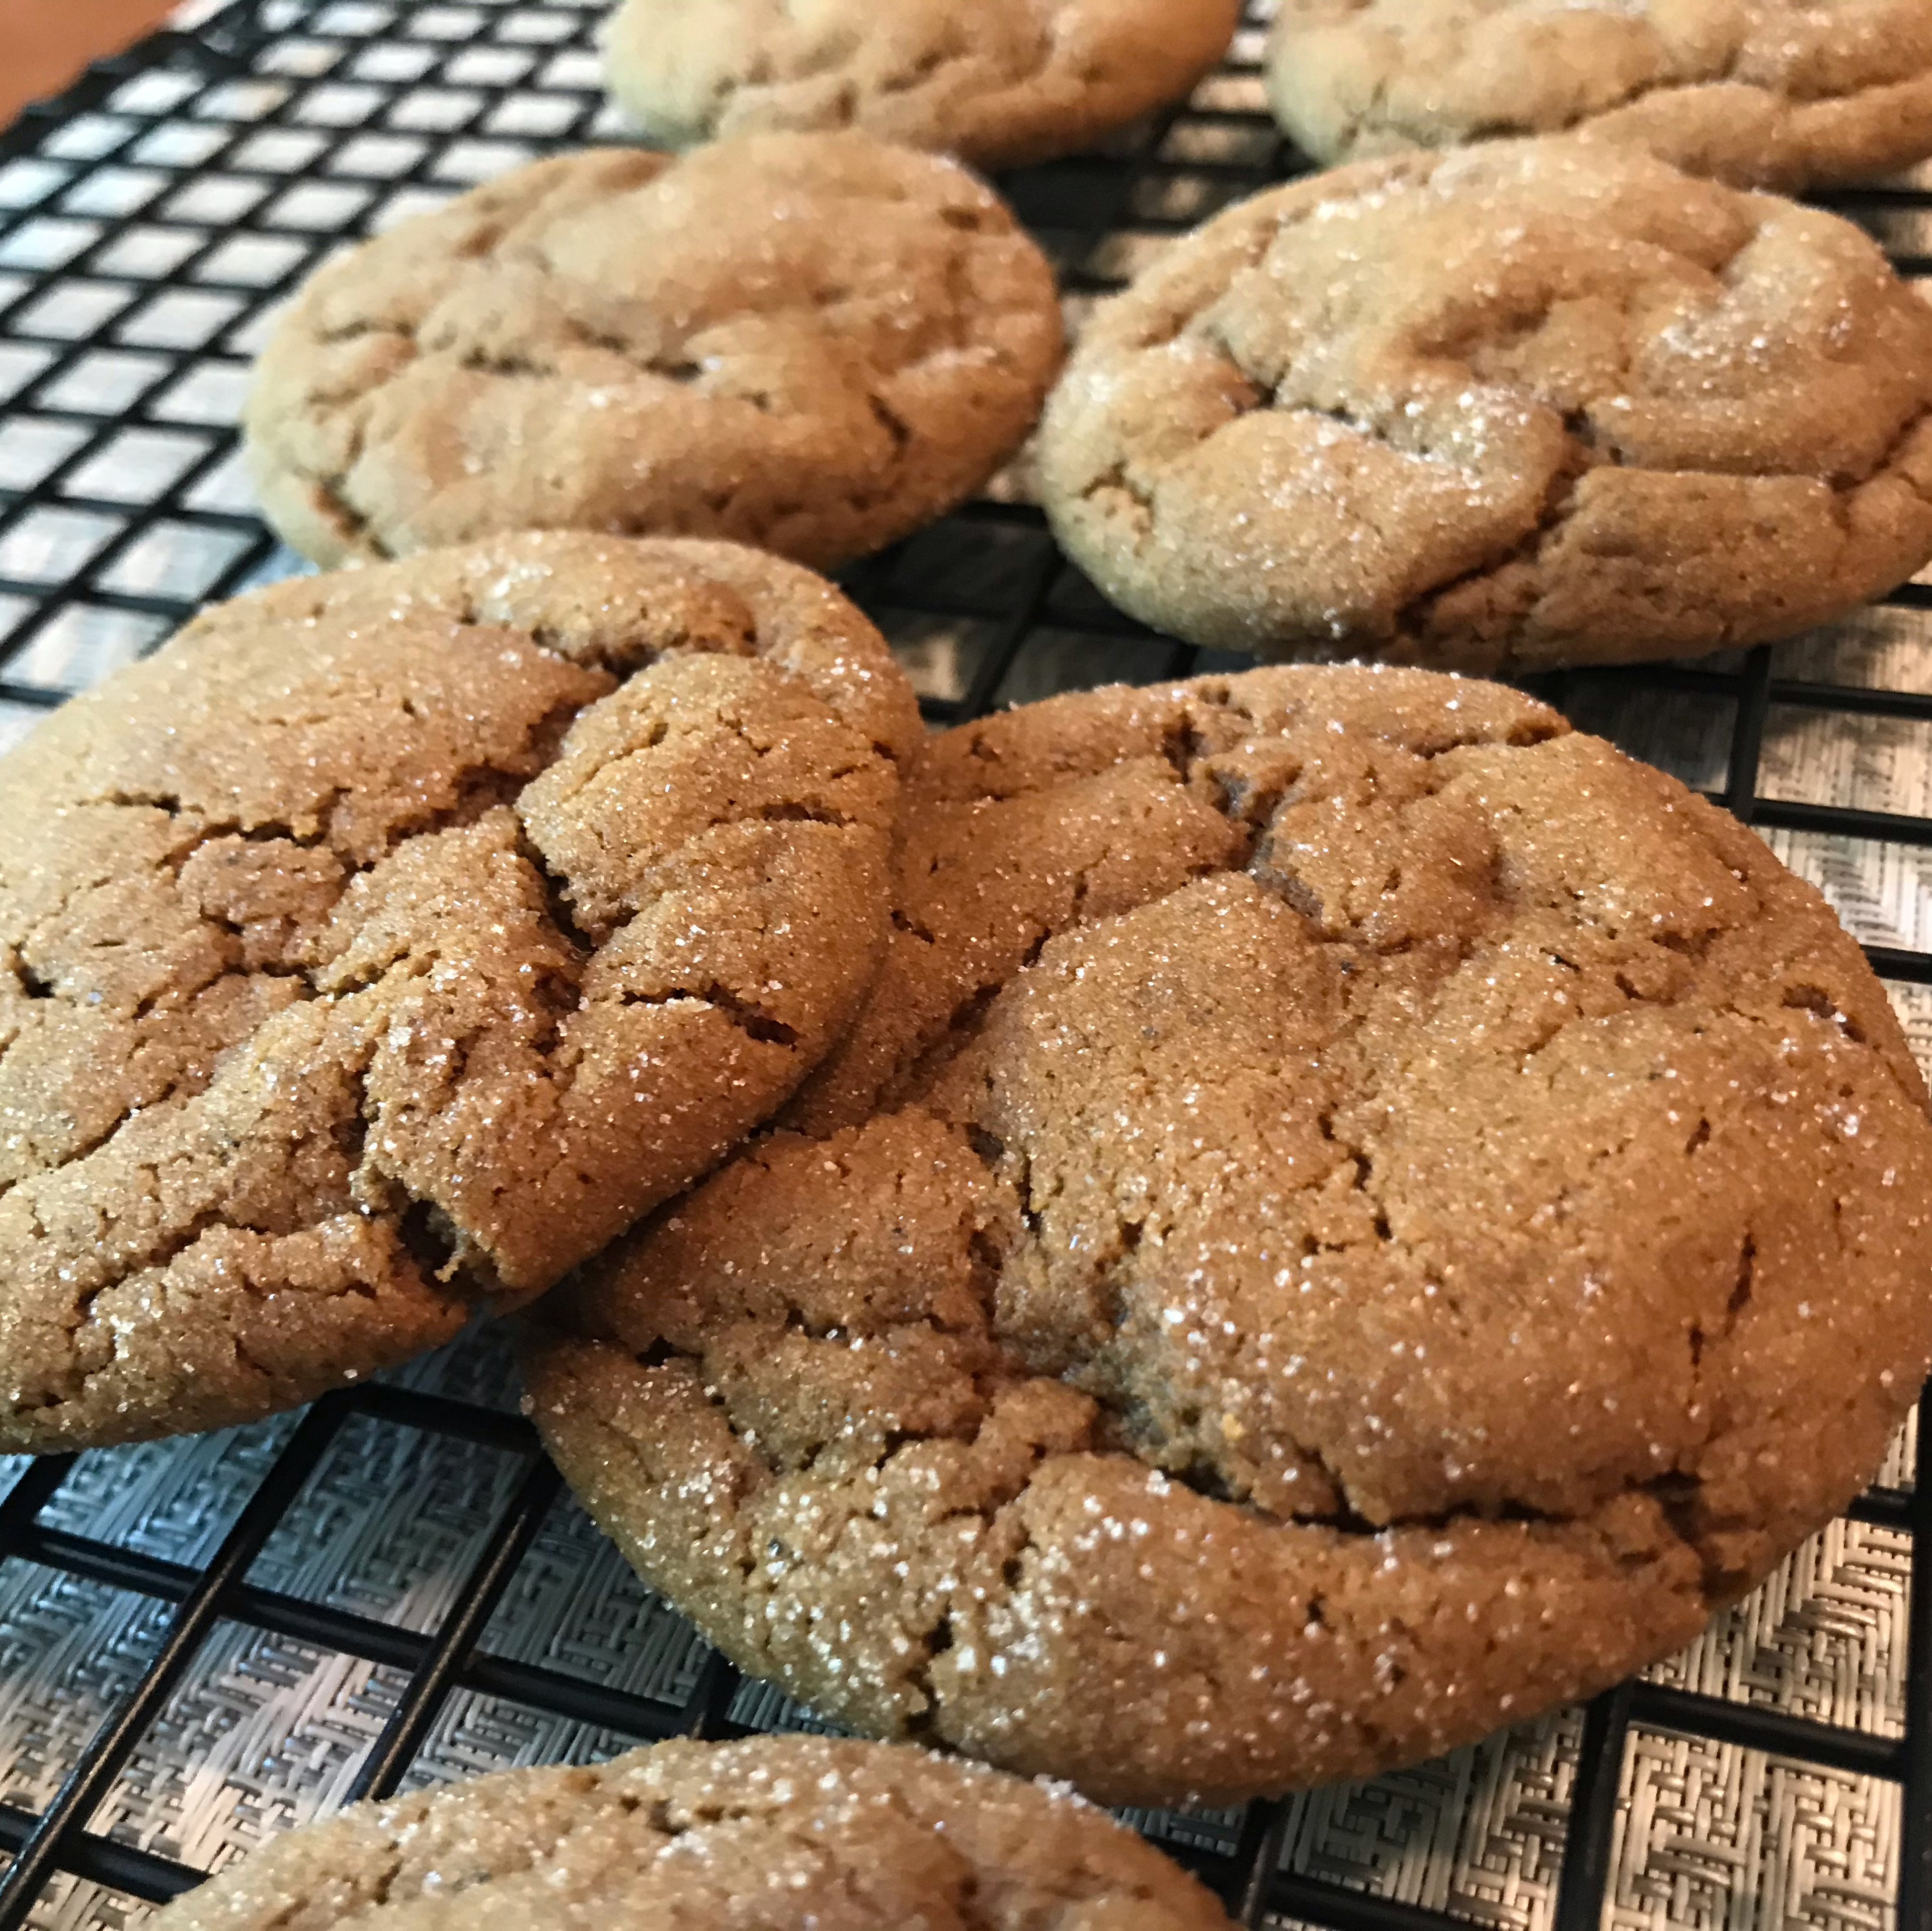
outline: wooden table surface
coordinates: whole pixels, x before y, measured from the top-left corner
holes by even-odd
[[[175,0],[0,0],[0,128],[10,123],[27,102],[58,91],[91,61],[117,51],[162,23]]]

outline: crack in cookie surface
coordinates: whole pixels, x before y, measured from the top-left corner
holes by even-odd
[[[1677,1645],[1849,1498],[1909,1405],[1932,1348],[1924,1235],[1932,1166],[1924,1088],[1880,988],[1821,901],[1721,813],[1514,692],[1407,671],[1288,670],[1060,700],[947,733],[923,761],[898,862],[898,916],[866,1012],[766,1138],[560,1291],[530,1354],[531,1411],[569,1480],[649,1579],[746,1668],[865,1730],[944,1741],[1124,1801],[1233,1798],[1414,1761],[1612,1681]]]
[[[993,193],[955,166],[854,136],[776,136],[681,160],[632,150],[592,151],[528,166],[328,265],[303,289],[264,354],[247,414],[250,458],[271,515],[294,543],[320,560],[408,552],[524,525],[736,538],[826,566],[876,547],[950,508],[1005,460],[1030,427],[1059,360],[1061,331],[1050,268]]]
[[[1906,578],[1932,554],[1932,317],[1867,237],[1831,215],[1688,178],[1646,157],[1560,140],[1366,163],[1265,193],[1208,223],[1094,317],[1049,407],[1039,445],[1045,502],[1061,541],[1116,603],[1191,641],[1268,655],[1360,655],[1487,670],[1671,655],[1758,642],[1838,615]]]
[[[301,1400],[448,1338],[476,1303],[524,1301],[704,1167],[784,1096],[856,1010],[882,934],[898,763],[917,742],[916,711],[882,643],[830,587],[795,567],[723,546],[535,535],[268,590],[209,611],[156,656],[57,715],[0,766],[17,833],[0,868],[0,1325],[8,1345],[0,1436],[32,1450],[221,1425]]]
[[[1506,136],[1574,130],[1643,148],[1694,173],[1788,191],[1866,179],[1911,165],[1932,151],[1932,22],[1914,0],[1840,0],[1822,7],[1774,0],[1703,6],[1553,5],[1542,0],[1292,0],[1280,10],[1268,58],[1269,92],[1278,119],[1308,153],[1327,163]]]

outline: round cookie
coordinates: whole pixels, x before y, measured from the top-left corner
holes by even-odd
[[[1277,120],[1304,151],[1325,163],[1418,147],[1443,148],[1501,135],[1579,131],[1642,148],[1691,172],[1786,191],[1868,179],[1932,156],[1932,11],[1919,0],[1840,0],[1825,7],[1791,0],[1282,0],[1268,55],[1268,88]]]
[[[208,611],[158,653],[53,714],[0,765],[0,1448],[37,1453],[222,1426],[296,1404],[447,1340],[476,1308],[519,1306],[710,1165],[783,1100],[859,1009],[884,943],[899,766],[920,737],[916,704],[878,634],[832,588],[792,564],[726,545],[526,534],[386,567],[288,582]]]
[[[864,1733],[938,1741],[1115,1802],[1225,1801],[1419,1761],[1608,1684],[1682,1645],[1848,1500],[1881,1459],[1932,1357],[1932,1135],[1924,1087],[1880,985],[1822,900],[1728,816],[1513,691],[1410,670],[1286,667],[1184,685],[1069,696],[939,738],[909,796],[893,937],[865,1016],[794,1102],[790,1131],[759,1140],[550,1297],[526,1352],[527,1408],[570,1483],[645,1578],[742,1666]]]
[[[815,1737],[772,1736],[723,1744],[673,1741],[595,1766],[513,1771],[348,1810],[328,1822],[286,1833],[158,1913],[158,1931],[577,1931],[592,1922],[628,1927],[730,1926],[733,1931],[1229,1931],[1228,1921],[1205,1889],[1147,1844],[1073,1795],[924,1753]]]
[[[634,149],[589,150],[529,165],[392,229],[323,267],[300,292],[261,357],[244,418],[249,458],[266,516],[292,546],[320,561],[400,555],[509,529],[548,527],[729,538],[826,568],[902,537],[970,495],[1030,433],[1061,355],[1062,328],[1051,267],[992,192],[955,164],[848,133],[766,136],[678,159]]]
[[[609,25],[606,68],[612,94],[653,140],[678,148],[716,138],[781,129],[825,129],[853,125],[914,147],[951,152],[982,168],[1008,168],[1076,151],[1186,93],[1225,54],[1239,21],[1239,0],[982,0],[967,8],[946,0],[824,0],[805,8],[768,0],[624,0]]]
[[[1559,139],[1366,163],[1263,193],[1194,232],[1094,318],[1050,404],[1037,445],[1044,500],[1061,544],[1111,599],[1138,618],[1192,642],[1271,656],[1366,657],[1490,672],[1690,654],[1778,637],[1840,614],[1907,579],[1932,556],[1932,313],[1862,232],[1829,214],[1690,178],[1642,154]]]

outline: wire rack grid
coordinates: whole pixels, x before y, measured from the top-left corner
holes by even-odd
[[[595,1759],[635,1740],[809,1726],[810,1716],[740,1677],[632,1577],[571,1502],[521,1417],[499,1344],[486,1332],[404,1374],[249,1430],[14,1465],[0,1519],[0,1931],[128,1925],[266,1834],[350,1799],[508,1763]],[[64,697],[154,647],[201,603],[296,568],[256,520],[232,427],[251,356],[276,306],[333,249],[537,154],[622,135],[598,87],[596,0],[240,0],[104,64],[0,136],[0,745]],[[1630,1931],[1664,1925],[1932,1931],[1932,1488],[1917,1484],[1909,1429],[1874,1489],[1690,1651],[1604,1697],[1415,1771],[1230,1813],[1134,1813],[1132,1821],[1215,1885],[1244,1921],[1360,1931]],[[1922,1058],[1932,1048],[1932,589],[1916,583],[1860,616],[1771,650],[1539,680],[1540,695],[1718,798],[1828,893],[1888,984]],[[1064,561],[1012,479],[976,504],[850,574],[849,586],[895,643],[935,722],[1108,679],[1147,680],[1229,665],[1122,619]],[[1072,316],[1220,206],[1304,166],[1268,120],[1258,76],[1264,0],[1220,70],[1183,106],[1096,154],[1010,175],[1001,185],[1059,267]],[[1932,274],[1932,172],[1837,199],[1912,275]]]

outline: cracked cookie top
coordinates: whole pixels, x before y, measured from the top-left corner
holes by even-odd
[[[678,159],[634,149],[590,150],[526,166],[380,235],[324,267],[302,289],[262,355],[244,418],[250,463],[267,516],[291,544],[320,561],[392,556],[525,526],[732,538],[826,568],[904,536],[970,495],[1030,432],[1061,355],[1062,330],[1051,268],[997,196],[952,163],[852,133],[766,136]]]
[[[1007,168],[1076,151],[1186,92],[1225,54],[1238,24],[1240,0],[979,0],[970,7],[940,0],[626,0],[610,22],[607,69],[612,94],[652,139],[676,146],[754,132],[851,127],[918,148],[950,152],[980,166]]]
[[[1932,313],[1859,230],[1828,214],[1689,178],[1644,154],[1555,139],[1362,163],[1260,194],[1182,239],[1122,296],[1099,309],[1049,406],[1038,444],[1045,501],[1060,541],[1108,597],[1136,616],[1192,641],[1265,655],[1366,656],[1484,671],[1677,655],[1762,641],[1829,619],[1908,578],[1932,556]]]
[[[860,1021],[796,1100],[789,1123],[641,1226],[546,1303],[526,1362],[530,1411],[570,1482],[650,1582],[745,1668],[868,1733],[934,1740],[1123,1802],[1232,1799],[1417,1762],[1616,1680],[1681,1645],[1845,1503],[1880,1460],[1932,1357],[1932,1137],[1923,1085],[1882,988],[1822,900],[1728,816],[1510,690],[1410,670],[1300,668],[1057,699],[938,739],[910,796],[888,957]]]
[[[154,1917],[152,1931],[574,1931],[591,1921],[627,1926],[716,1925],[744,1931],[1229,1931],[1227,1918],[1204,1888],[1132,1833],[1070,1794],[924,1753],[818,1737],[768,1736],[728,1744],[669,1741],[595,1765],[509,1771],[350,1810],[274,1839]]]
[[[1268,88],[1277,119],[1306,153],[1324,162],[1360,158],[1412,147],[1442,148],[1502,135],[1578,131],[1642,148],[1689,171],[1745,186],[1798,190],[1871,178],[1932,155],[1932,13],[1918,0],[1283,0],[1268,56]]]
[[[0,766],[0,1447],[37,1452],[224,1426],[298,1402],[448,1339],[475,1307],[523,1303],[708,1166],[784,1099],[858,1009],[884,942],[898,766],[919,739],[915,703],[878,636],[832,588],[795,565],[720,544],[606,539],[530,534],[382,568],[292,581],[209,610],[160,652],[54,714]]]

